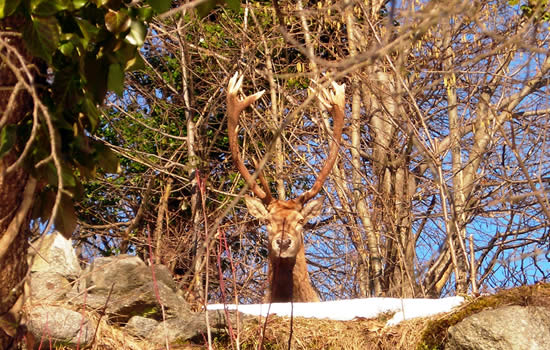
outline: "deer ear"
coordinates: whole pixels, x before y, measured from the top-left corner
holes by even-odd
[[[319,216],[322,210],[323,203],[324,201],[324,197],[321,197],[310,201],[302,208],[301,213],[304,218],[304,222],[306,222],[315,217]]]
[[[249,214],[253,216],[258,219],[265,219],[268,213],[268,212],[262,201],[254,197],[251,197],[247,195],[245,195],[245,202],[248,209]]]

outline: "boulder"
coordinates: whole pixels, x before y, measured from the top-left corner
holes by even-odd
[[[151,267],[146,265],[139,257],[128,255],[120,255],[116,256],[96,258],[91,265],[85,270],[83,275],[86,277],[86,285],[93,286],[95,291],[109,291],[114,284],[113,290],[120,292],[124,292],[129,291],[141,286],[146,283],[153,281],[152,271]],[[166,286],[175,291],[176,287],[175,283],[168,268],[162,265],[155,265],[155,281],[163,282]]]
[[[445,349],[450,350],[521,350],[527,349],[532,350],[545,350],[550,348],[550,308],[538,306],[509,306],[491,310],[485,310],[466,318],[448,329],[448,338]]]
[[[165,317],[190,317],[192,314],[184,299],[177,293],[177,289],[169,271],[165,266],[159,265],[154,268],[155,273],[153,278],[152,269],[136,256],[121,255],[117,256],[96,259],[91,266],[84,271],[82,282],[77,284],[69,294],[72,303],[79,305],[85,304],[94,309],[100,309],[104,308],[110,319],[115,322],[126,322],[133,316],[144,316],[158,320],[163,318],[162,308],[159,299],[163,306]]]
[[[44,271],[57,273],[71,280],[76,279],[82,272],[79,261],[72,246],[72,240],[64,238],[58,231],[51,234],[43,236],[36,241],[30,244],[28,252],[28,261],[31,268],[31,272],[44,272]]]
[[[93,340],[95,328],[91,321],[80,313],[71,310],[56,306],[40,306],[31,309],[28,315],[28,320],[27,325],[28,329],[34,337],[36,345],[43,344],[43,347],[49,348],[50,343],[54,346],[65,346],[74,347],[78,346],[82,348],[90,344]]]
[[[132,316],[125,327],[125,329],[132,335],[146,339],[149,338],[151,333],[159,323],[159,322],[153,319],[139,316]]]
[[[179,343],[198,338],[202,340],[206,338],[207,326],[205,312],[200,312],[191,317],[169,319],[158,324],[151,333],[149,339],[153,342],[160,344],[168,343]],[[225,332],[228,327],[228,324],[224,310],[213,310],[208,312],[210,328],[213,333]],[[229,322],[234,330],[236,330],[237,314],[234,310],[229,313]],[[245,318],[249,319],[254,317],[239,314],[239,321],[241,325]]]
[[[34,303],[51,303],[57,301],[63,300],[68,292],[71,290],[71,285],[69,281],[59,273],[46,271],[40,271],[31,274],[30,284],[31,296],[31,301]]]

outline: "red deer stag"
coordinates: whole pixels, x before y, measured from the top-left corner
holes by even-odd
[[[344,120],[345,92],[345,85],[333,84],[334,93],[323,89],[319,98],[322,104],[331,112],[333,120],[333,135],[328,156],[312,188],[296,198],[288,200],[273,199],[266,180],[263,176],[259,176],[263,189],[259,187],[241,159],[237,137],[237,130],[240,113],[262,96],[263,91],[239,100],[237,94],[241,86],[243,77],[236,73],[229,81],[227,93],[228,135],[230,148],[234,165],[242,175],[251,190],[257,198],[245,196],[245,201],[250,214],[267,223],[269,243],[269,265],[268,269],[269,283],[269,290],[266,296],[267,302],[310,302],[319,301],[319,297],[312,286],[307,269],[303,236],[303,226],[310,219],[319,215],[322,207],[323,197],[309,201],[319,193],[337,158]]]

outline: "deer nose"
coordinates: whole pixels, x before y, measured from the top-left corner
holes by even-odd
[[[287,250],[290,247],[291,243],[291,239],[280,239],[280,238],[276,240],[276,244],[278,245],[280,250],[283,251]]]

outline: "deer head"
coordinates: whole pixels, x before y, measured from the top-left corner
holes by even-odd
[[[240,155],[237,137],[237,130],[240,113],[263,95],[264,91],[239,99],[237,95],[242,83],[243,77],[236,73],[229,81],[227,92],[227,106],[229,143],[234,165],[242,175],[255,197],[245,196],[245,201],[250,214],[267,224],[269,243],[269,290],[267,296],[269,302],[301,301],[306,302],[320,300],[311,284],[307,270],[303,233],[303,225],[312,218],[319,215],[322,207],[323,198],[312,200],[320,191],[337,158],[344,120],[345,92],[345,84],[340,85],[333,82],[333,93],[323,88],[318,96],[321,102],[331,113],[333,120],[333,135],[328,156],[317,177],[311,189],[296,198],[286,200],[273,198],[266,180],[260,173],[257,177],[263,188],[257,185],[255,179],[247,169]]]

